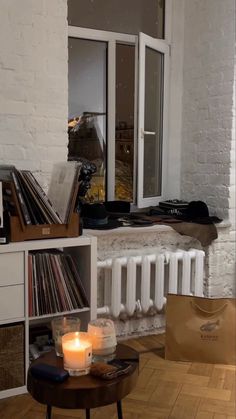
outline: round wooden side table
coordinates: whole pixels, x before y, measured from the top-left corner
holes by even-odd
[[[104,380],[90,375],[86,375],[77,377],[71,376],[62,383],[57,383],[47,380],[34,377],[31,373],[31,366],[29,368],[27,382],[27,390],[36,401],[47,406],[46,419],[51,419],[52,407],[68,409],[85,409],[86,413],[86,419],[90,419],[90,409],[99,407],[114,403],[117,403],[117,411],[118,419],[123,419],[121,400],[130,393],[135,386],[138,378],[139,355],[136,351],[123,344],[117,344],[116,358],[126,360],[132,364],[132,368],[128,373],[111,380]],[[63,368],[63,359],[56,356],[54,350],[37,359],[31,365],[35,365],[35,363],[45,363]]]

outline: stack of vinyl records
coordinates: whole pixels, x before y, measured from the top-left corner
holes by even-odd
[[[86,307],[89,305],[85,290],[82,281],[81,281],[78,269],[72,257],[71,256],[60,251],[53,251],[31,252],[28,257],[29,289],[28,293],[29,299],[29,316],[31,317],[54,313],[63,312],[79,309]]]

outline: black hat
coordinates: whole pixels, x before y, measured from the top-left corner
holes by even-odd
[[[185,213],[189,218],[196,218],[209,217],[209,211],[206,203],[202,201],[191,201],[188,205],[188,206]]]
[[[182,211],[182,215],[176,217],[186,221],[188,221],[195,222],[201,224],[209,224],[221,222],[222,220],[215,216],[210,216],[207,204],[205,202],[198,200],[200,201],[193,201],[189,202],[188,207],[184,210]]]
[[[115,213],[121,213],[121,214],[125,213],[130,213],[130,202],[122,200],[116,200],[112,201],[105,201],[104,204],[105,207],[108,212]]]
[[[93,203],[91,204],[84,204],[82,208],[81,215],[83,219],[83,226],[84,228],[93,229],[97,229],[101,230],[112,229],[122,226],[121,222],[115,219],[110,219],[105,207],[102,203]]]

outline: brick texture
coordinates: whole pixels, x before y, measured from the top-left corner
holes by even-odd
[[[0,77],[1,81],[0,88],[0,162],[14,164],[19,168],[30,168],[38,177],[43,185],[47,186],[47,181],[54,161],[66,160],[67,154],[67,135],[66,131],[67,109],[67,0],[40,0],[36,1],[26,0],[1,0],[0,29]]]
[[[235,0],[185,0],[184,62],[183,67],[183,117],[182,124],[183,128],[181,178],[181,196],[188,200],[203,200],[208,204],[210,213],[229,220],[229,226],[217,229],[219,237],[207,251],[206,264],[206,288],[210,297],[236,295],[235,272],[235,173],[235,69],[234,65],[235,53],[234,45],[235,41]]]
[[[185,5],[184,63],[183,86],[183,133],[182,156],[182,195],[191,200],[200,199],[206,201],[212,214],[216,214],[223,218],[227,218],[231,215],[229,210],[234,209],[235,214],[235,177],[233,178],[235,163],[233,149],[235,150],[234,121],[235,110],[234,95],[234,34],[235,4],[234,0],[186,0]]]

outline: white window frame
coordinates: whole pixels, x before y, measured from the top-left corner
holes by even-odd
[[[143,208],[157,205],[165,197],[167,177],[168,139],[168,105],[169,93],[168,89],[169,81],[169,47],[165,41],[151,37],[141,32],[139,35],[139,99],[138,138],[138,165],[137,176],[138,180],[137,191],[137,204],[138,208]],[[143,184],[144,174],[144,144],[145,140],[144,133],[145,128],[144,124],[145,120],[145,112],[144,108],[145,100],[145,57],[146,47],[152,48],[154,50],[163,54],[164,60],[163,89],[164,91],[162,101],[163,105],[162,114],[162,120],[163,124],[162,129],[162,136],[161,140],[162,144],[161,159],[161,176],[162,180],[161,185],[161,195],[152,197],[144,198]]]
[[[107,161],[106,169],[107,187],[107,200],[115,200],[115,116],[116,94],[116,43],[128,44],[137,46],[138,37],[134,35],[122,34],[113,32],[96,30],[71,26],[68,26],[68,37],[91,40],[107,42],[108,46],[108,59],[107,66],[108,70],[107,93]],[[135,110],[134,127],[134,144],[135,148],[134,157],[134,162],[136,161],[136,148],[135,144],[137,143],[137,120],[136,115],[137,113],[136,94],[134,106]],[[135,175],[136,165],[134,164],[134,179]],[[135,74],[135,79],[138,78]],[[135,87],[137,84],[135,80]]]
[[[115,116],[116,94],[116,43],[130,44],[135,46],[135,87],[134,110],[134,151],[133,174],[133,209],[147,207],[151,205],[157,205],[162,198],[166,198],[168,170],[168,127],[169,112],[168,107],[169,95],[168,88],[170,80],[169,69],[169,61],[171,38],[172,0],[166,0],[165,5],[165,29],[164,40],[153,38],[154,41],[158,41],[161,52],[161,47],[165,54],[165,70],[164,82],[163,125],[162,165],[162,194],[160,197],[148,198],[142,198],[143,192],[140,186],[142,182],[140,175],[140,171],[143,166],[143,155],[142,151],[138,150],[140,147],[139,140],[141,129],[139,120],[140,114],[139,85],[138,81],[141,62],[139,55],[139,36],[133,35],[71,26],[68,27],[68,37],[108,42],[108,60],[107,65],[108,69],[107,94],[107,156],[106,169],[107,189],[106,191],[108,200],[115,200]],[[144,34],[144,36],[150,37]]]

